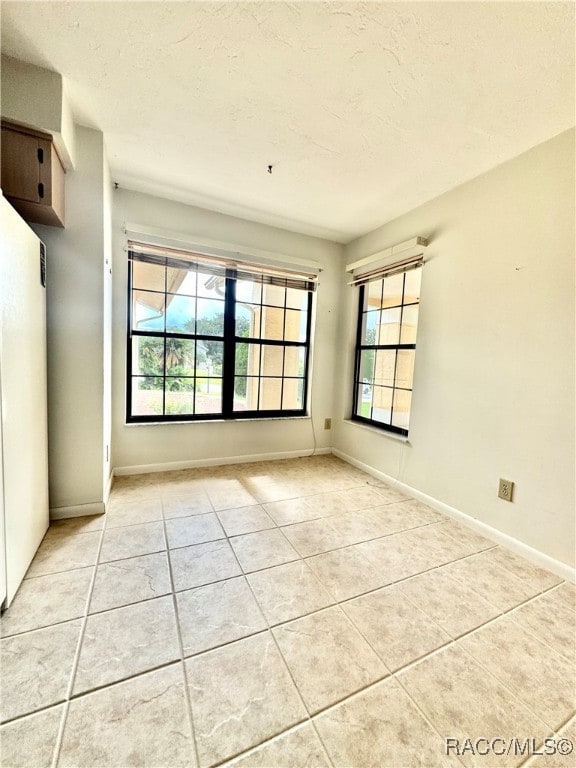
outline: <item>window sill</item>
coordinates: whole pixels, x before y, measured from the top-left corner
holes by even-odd
[[[367,430],[373,434],[402,443],[410,443],[408,436],[401,435],[386,431],[386,430],[366,424],[360,422],[352,419],[344,419],[343,423],[365,430]]]
[[[261,422],[274,421],[284,421],[307,420],[311,419],[311,415],[303,415],[301,416],[286,416],[260,417],[236,419],[206,419],[175,421],[139,422],[124,422],[124,426],[129,427],[170,426],[176,425],[179,426],[186,425],[191,426],[199,424],[228,424]]]

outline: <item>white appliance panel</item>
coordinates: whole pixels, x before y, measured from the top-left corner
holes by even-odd
[[[0,195],[0,310],[1,314],[0,339],[1,431],[3,470],[3,500],[6,580],[6,605],[11,602],[48,527],[49,521],[47,449],[46,299],[46,292],[41,282],[40,263],[40,240],[4,198]]]

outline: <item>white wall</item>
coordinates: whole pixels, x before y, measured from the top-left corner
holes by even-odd
[[[349,244],[345,261],[353,261],[419,234],[431,237],[424,269],[409,445],[350,422],[352,365],[358,294],[350,288],[344,288],[340,352],[347,366],[334,432],[335,448],[567,564],[574,564],[574,489],[575,485],[574,424],[574,147],[575,135],[572,129]],[[513,504],[496,498],[499,477],[516,482]]]
[[[337,314],[342,253],[341,245],[135,192],[120,190],[114,194],[114,237],[113,423],[114,466],[120,468],[183,462],[191,462],[228,457],[312,450],[315,444],[311,419],[258,420],[154,425],[125,425],[127,261],[123,223],[128,222],[188,235],[191,241],[206,239],[239,244],[247,248],[256,248],[318,262],[325,266],[317,293],[317,309],[313,352],[312,387],[312,412],[317,448],[330,447],[332,433],[323,429],[324,419],[332,416]]]
[[[82,505],[94,505],[85,512],[103,509],[103,322],[104,300],[103,280],[104,242],[104,163],[103,137],[100,132],[77,126],[76,168],[66,174],[66,229],[32,225],[47,247],[48,397],[49,429],[49,473],[51,514],[57,516],[70,514],[73,508]]]

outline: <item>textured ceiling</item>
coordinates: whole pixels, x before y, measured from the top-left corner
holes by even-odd
[[[223,212],[344,242],[372,229],[570,127],[574,122],[574,4],[558,2],[314,3],[310,2],[2,2],[2,52],[64,74],[78,121],[104,131],[113,176],[121,186],[151,192]]]

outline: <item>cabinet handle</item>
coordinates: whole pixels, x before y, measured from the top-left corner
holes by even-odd
[[[44,152],[43,148],[38,148],[37,153],[38,160],[41,165],[44,161]]]
[[[43,198],[44,196],[44,185],[43,183],[39,183],[38,186],[38,194],[40,198]]]

